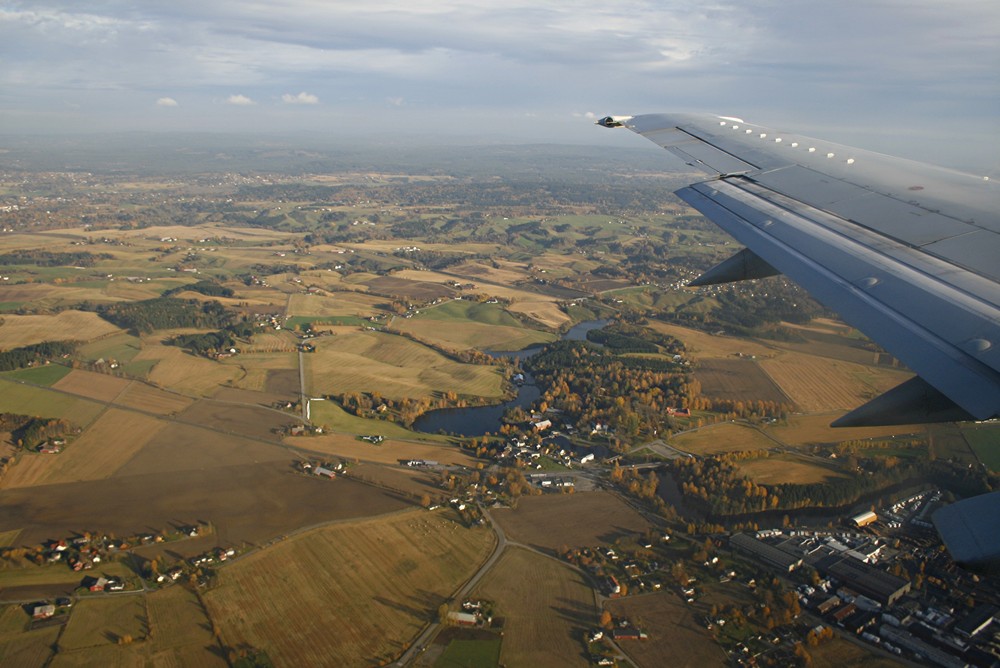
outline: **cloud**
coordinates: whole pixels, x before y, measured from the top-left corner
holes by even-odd
[[[404,102],[404,98],[399,96],[395,97],[387,97],[387,101],[391,106],[398,107],[403,106]]]
[[[301,92],[297,95],[287,94],[288,93],[282,95],[282,101],[287,104],[296,104],[309,105],[318,104],[319,100],[317,96],[306,92]]]
[[[156,106],[165,107],[176,107],[180,104],[174,99],[170,97],[162,97],[156,100]]]
[[[251,106],[256,104],[256,102],[250,98],[241,94],[232,94],[227,99],[227,104],[238,106]]]

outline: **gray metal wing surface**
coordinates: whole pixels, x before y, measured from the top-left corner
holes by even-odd
[[[1000,185],[988,179],[751,124],[735,118],[704,115],[659,114],[608,118],[598,122],[609,127],[626,127],[663,147],[714,178],[683,188],[676,193],[748,248],[694,282],[694,286],[784,273],[915,371],[918,376],[840,419],[834,425],[890,424],[992,418],[1000,414]]]

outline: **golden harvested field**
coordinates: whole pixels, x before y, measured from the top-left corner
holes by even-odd
[[[773,348],[758,341],[724,336],[716,336],[697,330],[651,320],[648,325],[653,329],[669,335],[682,341],[691,357],[700,360],[715,358],[730,358],[739,353],[746,355],[756,355],[759,359],[775,355],[777,351]]]
[[[60,639],[60,650],[70,652],[99,645],[116,644],[119,638],[130,636],[136,641],[146,638],[148,621],[142,596],[104,596],[82,599],[74,606],[70,619]]]
[[[810,665],[815,668],[898,668],[904,664],[886,656],[881,652],[870,651],[863,646],[836,636],[831,640],[823,643],[816,647],[807,647],[808,652],[812,658]]]
[[[296,337],[292,332],[284,330],[278,331],[268,330],[261,333],[255,334],[249,344],[243,344],[239,346],[240,354],[235,358],[231,358],[231,361],[244,365],[262,368],[293,368],[295,364],[295,354],[297,343]]]
[[[662,592],[653,594],[608,600],[605,605],[615,618],[625,617],[631,620],[641,620],[643,629],[648,633],[649,638],[641,641],[631,640],[619,642],[619,646],[642,668],[658,668],[662,666],[670,666],[700,668],[704,666],[722,666],[728,664],[724,651],[719,647],[699,620],[707,612],[688,605],[672,592]]]
[[[354,435],[338,434],[325,434],[320,436],[312,436],[286,437],[283,442],[298,449],[328,456],[340,457],[350,461],[356,460],[384,464],[398,464],[400,459],[424,459],[438,462],[442,464],[475,467],[477,460],[457,446],[442,445],[387,439],[377,446],[367,442],[358,440]],[[378,429],[374,429],[369,433],[378,433]]]
[[[382,311],[377,305],[386,303],[386,298],[359,293],[339,291],[328,296],[297,294],[291,295],[288,302],[287,315],[310,316],[353,316],[366,317]],[[304,282],[308,280],[303,278]]]
[[[608,492],[599,491],[520,497],[517,509],[498,509],[491,511],[492,517],[500,524],[511,539],[536,548],[555,552],[564,546],[573,547],[594,546],[611,543],[619,537],[638,534],[645,531],[649,526],[648,522],[633,509]]]
[[[439,320],[412,318],[414,319],[396,319],[393,324],[394,328],[410,333],[422,340],[442,347],[454,349],[507,350],[518,350],[537,343],[544,343],[553,340],[554,335],[523,328],[489,324],[467,321],[444,322]]]
[[[771,401],[779,403],[792,403],[792,401],[761,368],[755,361],[743,358],[706,359],[699,363],[695,372],[695,378],[700,382],[703,394],[713,398],[735,400],[752,400]]]
[[[219,386],[237,378],[242,374],[238,368],[213,361],[206,358],[194,356],[177,347],[152,344],[144,341],[143,350],[135,357],[134,361],[157,360],[149,374],[148,380],[153,383],[181,393],[197,396],[211,396]]]
[[[279,441],[281,437],[280,430],[287,425],[298,422],[292,415],[276,410],[254,405],[239,405],[205,399],[197,401],[178,415],[178,420],[192,424],[204,425],[233,434],[237,434],[254,438]]]
[[[147,654],[148,648],[146,643],[134,643],[127,645],[105,644],[68,652],[64,651],[54,656],[51,665],[56,668],[88,668],[92,666],[108,666],[112,668],[144,668],[149,665]]]
[[[7,666],[44,666],[53,653],[51,648],[55,644],[60,632],[60,627],[48,627],[42,629],[7,635],[0,637],[0,664]],[[18,606],[11,606],[6,610],[14,610],[23,617],[27,623],[27,614]]]
[[[874,438],[897,435],[915,434],[921,437],[927,433],[927,425],[911,425],[853,428],[833,428],[829,426],[831,422],[841,416],[841,411],[821,414],[803,415],[790,417],[787,426],[779,424],[766,427],[768,433],[783,442],[790,445],[829,443],[837,443],[848,440]]]
[[[687,432],[670,439],[669,445],[683,451],[702,456],[707,456],[727,452],[764,449],[769,449],[775,447],[776,443],[756,429],[745,425],[730,423],[724,423],[700,428],[694,431]]]
[[[248,556],[220,571],[218,585],[204,595],[211,619],[221,628],[224,642],[231,647],[244,643],[265,650],[277,666],[330,665],[367,665],[397,657],[427,623],[435,619],[438,607],[473,573],[492,550],[494,534],[485,528],[464,529],[449,513],[417,510],[371,520],[337,524],[305,533]]]
[[[57,455],[25,454],[3,479],[3,488],[12,488],[46,484],[55,484],[87,480],[97,480],[110,477],[125,464],[161,431],[167,427],[168,423],[140,413],[113,408],[106,412],[77,439],[69,444],[62,453]]]
[[[801,484],[824,482],[848,476],[833,464],[828,465],[812,458],[808,459],[787,454],[782,454],[762,458],[738,461],[737,467],[739,471],[759,484],[780,484],[784,483]]]
[[[495,614],[505,618],[504,634],[501,649],[501,663],[510,666],[576,667],[590,665],[584,646],[583,638],[587,630],[596,624],[598,616],[595,605],[595,594],[579,572],[553,559],[510,546],[475,590],[473,597],[494,601]]]
[[[0,349],[9,349],[45,341],[79,340],[86,341],[119,331],[118,327],[102,319],[95,313],[72,310],[66,310],[54,315],[5,315],[0,330]]]
[[[504,285],[514,285],[518,282],[527,279],[529,272],[527,265],[503,261],[494,262],[499,266],[495,267],[488,263],[480,261],[472,261],[454,266],[449,268],[449,273],[466,277],[473,280],[480,279]]]
[[[378,391],[384,396],[391,398],[417,398],[428,397],[437,392],[453,391],[460,395],[498,397],[502,395],[502,378],[496,368],[454,362],[425,346],[402,337],[373,331],[355,331],[330,338],[316,339],[317,351],[306,356],[307,387],[312,395]]]
[[[415,468],[392,466],[386,466],[370,463],[362,463],[350,467],[349,474],[351,478],[374,483],[411,496],[418,501],[425,493],[434,502],[440,502],[446,498],[447,491],[441,488],[439,471]]]
[[[537,298],[530,301],[519,301],[512,304],[507,308],[512,312],[519,313],[532,319],[544,326],[555,329],[572,322],[571,318],[557,306],[554,302]]]
[[[132,381],[126,379],[79,369],[75,369],[52,386],[55,389],[103,402],[110,402],[117,398],[127,387]]]
[[[784,352],[781,356],[760,361],[760,366],[803,411],[808,412],[853,408],[909,378],[911,374],[895,370],[862,366],[854,363],[793,352]]]
[[[162,415],[173,415],[185,409],[193,403],[194,399],[158,388],[139,381],[133,381],[121,395],[116,403],[125,406]]]
[[[210,621],[196,595],[185,586],[171,586],[147,595],[147,601],[152,649],[158,665],[186,665],[179,659],[197,659],[200,665],[225,665],[225,661],[208,648],[219,648],[211,633]]]

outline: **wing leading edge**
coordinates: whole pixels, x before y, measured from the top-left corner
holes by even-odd
[[[698,286],[784,273],[915,371],[919,375],[833,423],[837,426],[916,423],[1000,417],[1000,200],[997,184],[977,177],[794,134],[783,133],[728,117],[689,115],[646,115],[599,120],[607,127],[626,127],[658,144],[715,178],[680,189],[676,194],[748,247],[691,283]]]

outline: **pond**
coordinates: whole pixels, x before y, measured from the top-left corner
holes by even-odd
[[[530,374],[525,373],[523,383],[519,386],[517,395],[513,399],[498,405],[461,408],[448,408],[429,411],[414,421],[413,429],[427,433],[435,433],[442,431],[468,437],[482,436],[488,433],[498,433],[503,415],[508,408],[517,407],[526,408],[539,398],[541,393]],[[588,331],[602,328],[608,324],[609,320],[593,320],[579,323],[566,332],[561,340],[584,341]],[[519,351],[509,352],[485,351],[496,357],[508,357],[524,360],[540,351],[542,347],[537,345]]]

